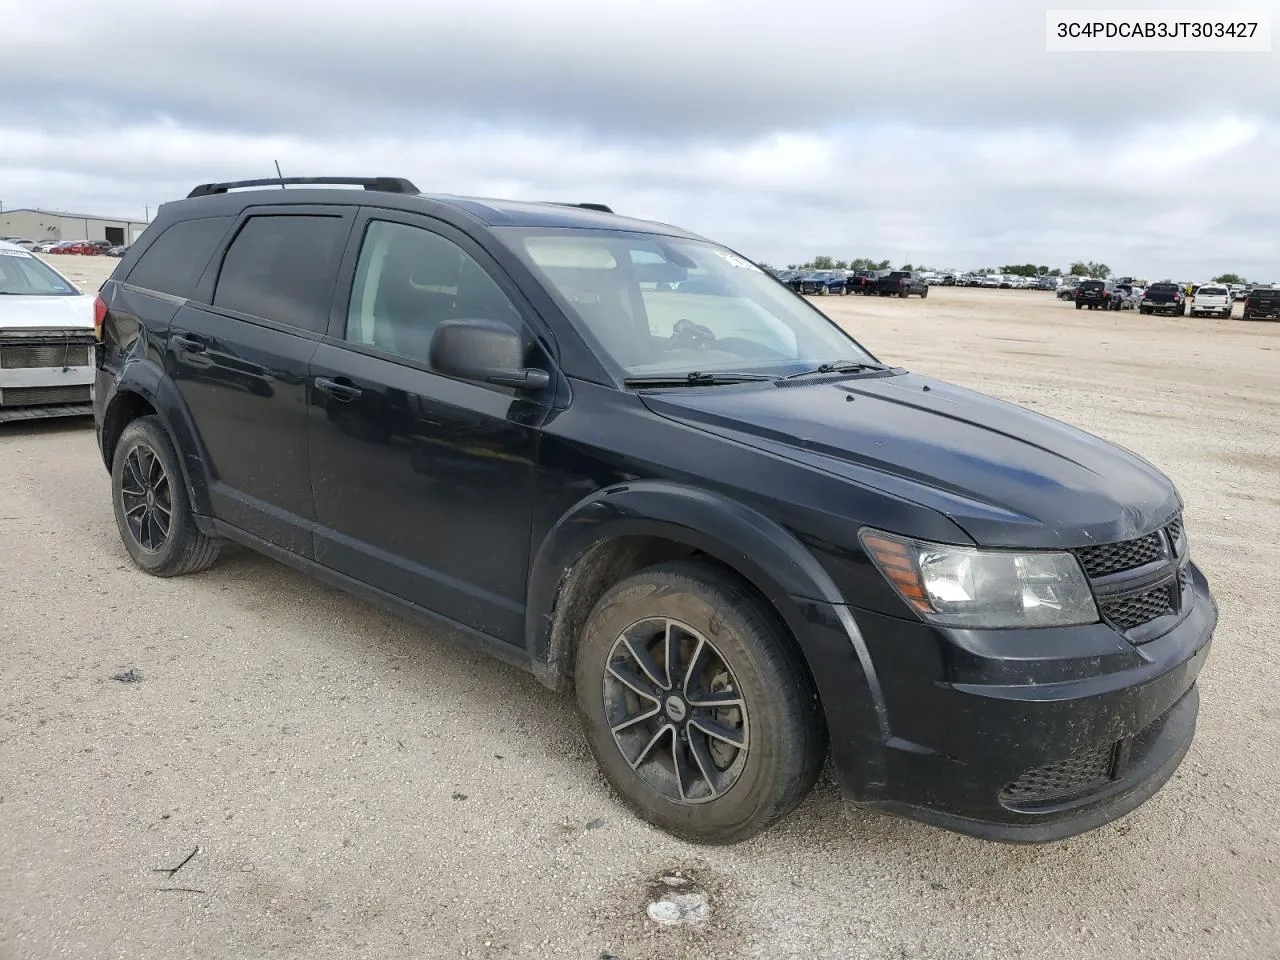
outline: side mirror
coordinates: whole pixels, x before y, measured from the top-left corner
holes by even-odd
[[[429,346],[428,361],[434,369],[448,376],[515,388],[522,391],[533,392],[546,388],[552,379],[545,370],[524,367],[524,344],[520,334],[506,323],[482,319],[460,319],[443,321],[433,335]]]

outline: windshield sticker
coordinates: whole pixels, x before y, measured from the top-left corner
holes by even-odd
[[[0,255],[18,257],[31,258],[33,255],[26,251],[17,249],[0,248]]]
[[[746,260],[733,254],[722,251],[715,251],[716,255],[731,265],[738,268],[759,271],[758,267]]]

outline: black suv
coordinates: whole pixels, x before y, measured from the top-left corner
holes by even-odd
[[[418,621],[443,624],[558,690],[573,688],[593,755],[618,794],[654,824],[698,842],[746,839],[793,809],[811,788],[828,753],[850,799],[984,838],[1042,842],[1096,827],[1139,806],[1170,777],[1191,744],[1217,607],[1187,548],[1179,493],[1159,470],[1131,453],[1043,415],[880,362],[831,320],[739,253],[670,226],[614,215],[602,206],[425,196],[404,179],[305,179],[203,185],[160,211],[99,292],[95,421],[120,534],[136,565],[158,577],[192,573],[213,564],[222,541],[236,541]]]
[[[1109,280],[1087,279],[1081,282],[1075,290],[1074,299],[1076,309],[1088,309],[1121,310],[1123,297],[1113,281]]]

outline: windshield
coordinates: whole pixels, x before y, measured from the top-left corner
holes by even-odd
[[[33,255],[22,250],[0,249],[0,295],[59,296],[80,296],[81,291],[60,277],[55,271]]]
[[[499,228],[511,248],[557,296],[572,319],[624,378],[726,372],[784,376],[840,360],[875,364],[875,358],[808,302],[753,264],[722,247],[706,242],[631,232],[596,230]]]
[[[1198,292],[1199,294],[1207,296],[1227,296],[1227,289],[1220,287],[1210,287],[1202,287]]]
[[[1179,289],[1177,285],[1170,283],[1155,283],[1149,288],[1149,292],[1153,293],[1168,294],[1178,292]]]

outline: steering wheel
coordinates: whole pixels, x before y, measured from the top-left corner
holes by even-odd
[[[712,330],[704,325],[694,323],[684,317],[674,324],[672,333],[666,349],[687,348],[703,348],[717,339]]]

